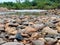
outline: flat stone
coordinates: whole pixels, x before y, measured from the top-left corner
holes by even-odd
[[[34,40],[32,41],[33,45],[44,45],[44,42],[39,40]]]
[[[57,40],[58,39],[49,38],[45,38],[45,40],[46,40],[48,45],[50,45],[54,44]]]
[[[41,29],[45,27],[45,25],[43,24],[34,24],[34,26],[33,27],[37,29]]]
[[[26,33],[33,32],[37,31],[37,29],[30,26],[28,26],[25,28],[26,32],[25,30]]]
[[[0,39],[0,45],[6,43],[6,41],[4,41],[1,37]]]
[[[13,42],[8,42],[4,44],[1,45],[25,45],[23,43]]]
[[[9,34],[16,34],[17,33],[17,29],[16,31],[15,26],[14,28],[12,27],[8,27],[4,30]]]
[[[42,33],[46,33],[54,35],[58,34],[57,30],[54,30],[48,27],[45,27],[42,31]]]
[[[15,39],[15,35],[11,35],[10,37],[9,35],[9,39]]]
[[[16,27],[20,24],[16,23],[9,23],[9,26],[14,27]]]
[[[38,38],[39,37],[39,33],[32,33],[31,37],[34,38]]]

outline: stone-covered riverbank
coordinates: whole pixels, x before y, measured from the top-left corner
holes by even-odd
[[[34,16],[29,15],[31,16],[28,16],[24,15],[26,16],[20,15],[21,16],[13,15],[0,15],[0,45],[60,45],[60,17],[58,16],[39,16],[37,17],[33,15]]]

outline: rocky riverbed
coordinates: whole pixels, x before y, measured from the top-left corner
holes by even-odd
[[[55,16],[50,15],[52,16],[37,16],[37,17],[33,15],[34,16],[30,15],[31,16],[27,15],[29,16],[25,15],[26,16],[22,15],[19,16],[15,15],[0,15],[0,45],[60,45],[60,16],[56,15],[58,16],[53,15]]]

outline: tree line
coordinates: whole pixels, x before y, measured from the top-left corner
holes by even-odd
[[[26,1],[22,3],[20,2],[15,2],[17,3],[11,2],[6,2],[0,3],[0,7],[5,7],[9,9],[53,9],[58,8],[59,10],[60,6],[60,0],[34,0],[31,2],[30,2],[26,0]]]

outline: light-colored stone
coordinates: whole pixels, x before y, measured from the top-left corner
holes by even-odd
[[[29,26],[25,28],[26,32],[25,30],[26,33],[33,32],[37,31],[37,29]]]
[[[57,41],[57,39],[49,38],[45,38],[47,44],[50,45],[51,45]]]
[[[33,45],[44,45],[44,42],[40,40],[34,40],[32,41]]]
[[[4,44],[1,45],[25,45],[23,43],[13,42],[8,42]]]
[[[42,33],[46,33],[54,35],[58,34],[57,30],[54,30],[48,27],[45,27],[42,31]]]
[[[0,45],[4,43],[6,43],[6,41],[4,41],[1,37],[0,40]]]
[[[12,34],[16,34],[17,32],[17,30],[16,29],[11,27],[7,27],[5,30],[7,33]]]
[[[39,33],[32,33],[32,36],[30,37],[34,38],[38,38],[39,37]]]

